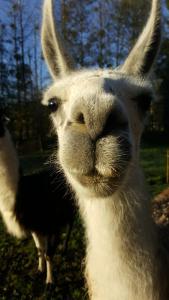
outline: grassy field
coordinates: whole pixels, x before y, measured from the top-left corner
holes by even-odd
[[[37,259],[35,247],[32,239],[28,237],[27,240],[19,241],[6,234],[2,221],[0,221],[0,300],[10,300],[19,299],[23,300],[30,299],[40,300],[44,299],[57,300],[83,300],[87,299],[86,292],[84,287],[83,272],[84,244],[83,240],[84,234],[80,221],[77,217],[72,233],[68,251],[66,256],[62,256],[62,247],[65,235],[63,231],[62,239],[54,259],[54,270],[55,284],[49,291],[45,286],[44,279],[37,274]],[[166,147],[144,147],[141,152],[141,162],[145,172],[150,191],[154,195],[156,194],[166,186],[165,180],[166,170]],[[31,173],[42,168],[43,164],[46,160],[48,154],[37,154],[33,156],[22,157],[21,159],[23,168],[26,173]]]
[[[147,181],[150,192],[153,196],[157,194],[163,189],[167,186],[166,181],[166,155],[167,147],[162,146],[164,147],[146,147],[142,148],[141,153],[141,164],[144,170],[146,179]]]

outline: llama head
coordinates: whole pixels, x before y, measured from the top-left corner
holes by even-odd
[[[54,18],[52,0],[45,0],[43,13],[42,36],[42,45],[44,56],[54,81],[44,95],[43,104],[48,105],[51,111],[51,117],[58,136],[59,144],[58,156],[59,162],[72,185],[84,192],[94,196],[108,196],[118,189],[125,179],[131,164],[137,158],[140,139],[144,124],[144,120],[152,98],[152,88],[147,79],[150,73],[158,51],[160,42],[160,4],[158,0],[153,0],[150,16],[144,29],[123,65],[114,70],[110,69],[104,70],[100,69],[94,70],[77,70],[74,62],[64,45],[56,28]]]

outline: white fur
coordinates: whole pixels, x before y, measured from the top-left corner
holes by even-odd
[[[90,190],[87,198],[87,190],[85,191],[86,195],[79,190],[76,184],[74,187],[77,192],[81,212],[86,229],[87,246],[86,265],[86,274],[88,285],[89,293],[92,300],[100,300],[104,299],[109,300],[153,300],[158,299],[158,292],[155,288],[154,284],[157,275],[155,267],[157,263],[155,260],[155,248],[156,236],[154,232],[154,227],[149,215],[149,208],[150,204],[147,200],[147,195],[141,191],[142,185],[141,181],[142,175],[136,170],[132,168],[131,172],[134,177],[132,184],[128,178],[125,184],[120,190],[110,197],[97,199],[90,196]]]
[[[160,9],[161,1],[159,0],[152,0],[152,6],[149,19],[140,36],[132,50],[128,56],[123,66],[122,67],[123,71],[127,73],[128,74],[137,74],[142,72],[142,68],[144,64],[144,61],[146,53],[148,52],[152,45],[154,38],[155,34],[156,36],[157,27],[160,28],[159,23],[160,25]],[[149,76],[153,65],[153,63],[158,52],[157,50],[155,57],[154,57],[151,65],[151,69],[149,69],[148,74]]]
[[[2,215],[4,222],[9,233],[19,238],[24,237],[25,233],[24,231],[18,223],[15,216],[14,211],[14,207],[16,199],[17,190],[19,177],[19,165],[17,156],[8,130],[6,130],[4,137],[0,138],[0,211]]]

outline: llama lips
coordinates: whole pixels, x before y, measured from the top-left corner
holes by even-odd
[[[107,177],[100,174],[99,174],[97,170],[95,170],[89,174],[74,174],[72,173],[73,176],[77,178],[75,179],[78,180],[81,185],[85,188],[85,187],[90,188],[95,196],[104,197],[110,196],[111,194],[115,192],[118,187],[119,186],[122,179],[123,175]]]

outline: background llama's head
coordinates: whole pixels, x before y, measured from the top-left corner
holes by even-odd
[[[140,139],[144,124],[144,120],[152,98],[152,89],[147,79],[157,54],[160,42],[160,5],[158,0],[153,0],[150,16],[146,25],[138,40],[123,65],[114,70],[76,70],[75,64],[63,44],[56,28],[55,23],[52,4],[52,0],[45,0],[43,13],[42,36],[42,45],[44,56],[54,81],[52,85],[46,92],[44,96],[43,103],[49,106],[52,112],[51,117],[59,139],[59,144],[58,159],[66,175],[72,184],[77,186],[84,192],[99,196],[107,196],[116,190],[120,186],[129,170],[130,166],[137,158]]]

